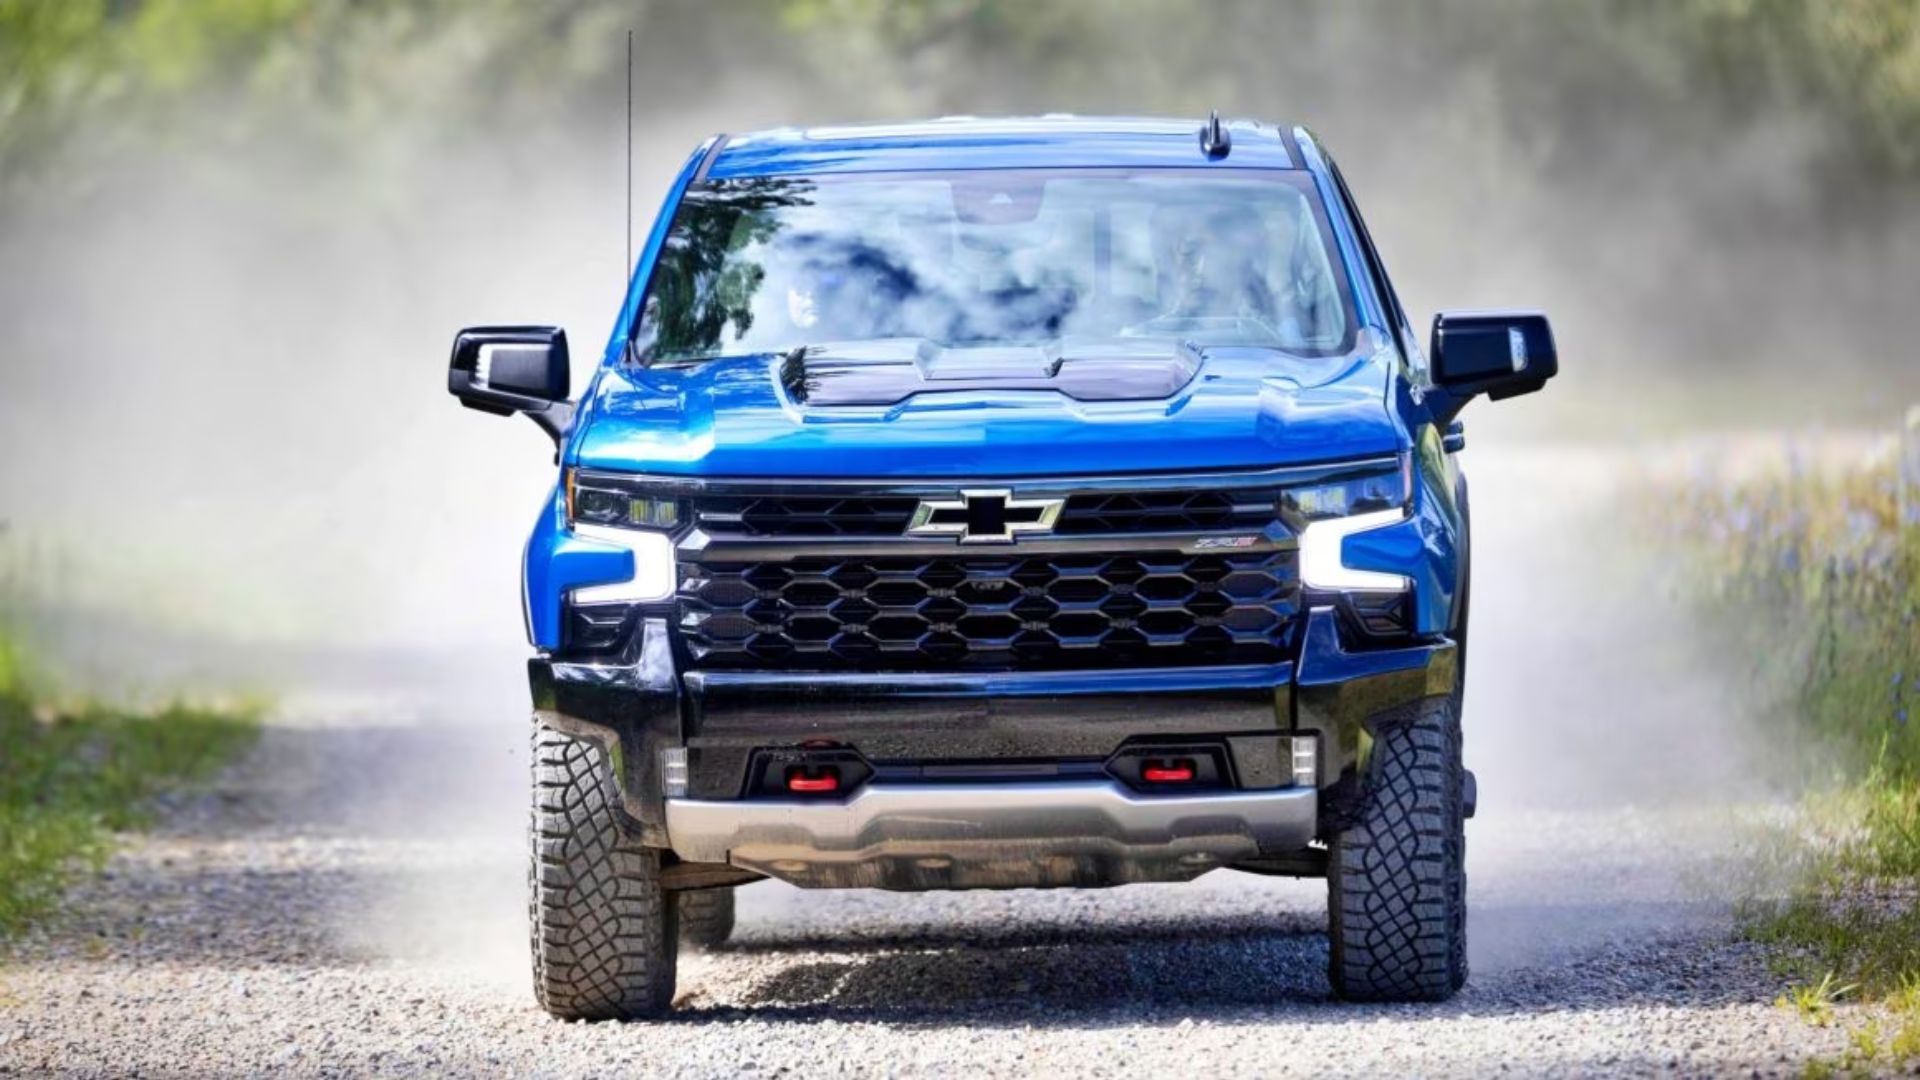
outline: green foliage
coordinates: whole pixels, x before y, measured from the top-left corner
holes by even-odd
[[[1845,979],[1848,992],[1856,990],[1870,998],[1897,993],[1920,974],[1920,914],[1911,905],[1878,897],[1851,895],[1838,879],[1823,879],[1816,875],[1805,880],[1788,900],[1748,901],[1740,910],[1748,939],[1775,947],[1775,969],[1804,988]]]
[[[1828,1026],[1833,1022],[1833,1004],[1854,991],[1855,987],[1838,985],[1830,972],[1816,983],[1791,987],[1776,1000],[1776,1006],[1795,1010],[1806,1022],[1815,1026]]]
[[[27,661],[22,651],[5,631],[4,626],[0,626],[0,699],[24,696],[27,691],[28,675]]]
[[[1816,1060],[1807,1064],[1802,1075],[1809,1077],[1862,1076],[1900,1069],[1920,1060],[1920,981],[1909,981],[1902,989],[1888,997],[1878,1013],[1848,1032],[1848,1047],[1837,1058]],[[1831,1021],[1830,1005],[1825,1014],[1801,1012],[1808,1022],[1823,1026]],[[1787,1002],[1796,1007],[1800,1002],[1796,997]]]
[[[148,712],[117,709],[95,703],[57,706],[37,697],[33,688],[44,681],[32,676],[17,640],[0,627],[0,941],[54,910],[65,887],[80,873],[99,864],[111,851],[113,834],[140,826],[146,819],[146,804],[156,793],[206,776],[249,742],[257,728],[257,707],[207,707],[178,704]]]
[[[148,0],[134,5],[103,0],[0,0],[0,176],[14,177],[43,162],[80,125],[110,130],[122,135],[154,115],[152,111],[181,96],[248,78],[269,41],[289,32],[318,0]]]
[[[383,135],[403,139],[484,119],[510,123],[512,104],[537,99],[548,121],[570,91],[607,69],[614,57],[615,0],[556,0],[531,5],[511,0],[417,0],[404,4],[333,0],[0,0],[0,197],[86,187],[93,167],[167,149],[251,146],[282,153],[294,135],[322,160],[378,160]],[[646,13],[629,12],[624,22],[646,24]],[[578,39],[584,31],[591,40],[583,62]]]
[[[856,77],[873,81],[874,70],[892,63],[924,73],[930,57],[943,51],[976,61],[954,67],[964,95],[993,97],[994,89],[977,78],[979,63],[996,64],[1036,79],[1062,103],[1127,101],[1146,88],[1160,107],[1190,112],[1207,102],[1247,96],[1234,73],[1287,62],[1289,46],[1340,10],[1359,13],[1370,53],[1386,57],[1412,40],[1456,59],[1459,74],[1492,83],[1523,127],[1542,116],[1585,116],[1594,99],[1640,103],[1636,116],[1659,125],[1661,114],[1698,132],[1719,112],[1734,118],[1803,107],[1847,134],[1846,142],[1861,158],[1908,177],[1920,175],[1920,10],[1914,0],[1626,0],[1551,4],[1522,0],[1408,4],[1386,0],[1346,0],[1338,5],[1302,0],[1206,0],[1192,4],[1125,0],[1038,4],[1017,0],[792,0],[784,5],[786,26],[826,36],[862,57]],[[1143,49],[1151,52],[1153,64],[1137,63]]]
[[[1910,0],[1694,0],[1685,10],[1696,32],[1695,44],[1741,92],[1756,95],[1781,93],[1831,115],[1853,130],[1868,159],[1909,175],[1920,172],[1920,6]]]
[[[59,692],[59,679],[36,663],[30,648],[33,603],[49,578],[57,582],[57,554],[16,540],[0,521],[0,943],[55,909],[65,888],[80,874],[100,864],[112,850],[114,834],[142,826],[153,796],[205,777],[251,742],[263,707],[256,703],[217,705],[174,703],[158,708],[123,707]]]
[[[1698,486],[1663,504],[1673,516],[1661,526],[1677,539],[1695,546],[1701,592],[1736,636],[1736,651],[1753,659],[1752,676],[1767,694],[1785,701],[1788,721],[1834,753],[1823,765],[1837,767],[1843,776],[1890,791],[1907,790],[1920,778],[1920,528],[1902,526],[1896,462],[1884,459],[1837,471],[1790,463],[1786,473],[1740,484]]]
[[[1833,1022],[1833,1002],[1857,990],[1879,1013],[1850,1032],[1850,1049],[1837,1060],[1812,1063],[1811,1075],[1902,1067],[1920,1059],[1920,692],[1920,522],[1903,521],[1896,462],[1885,458],[1832,471],[1790,466],[1784,474],[1737,485],[1698,484],[1683,497],[1664,501],[1673,516],[1663,524],[1694,550],[1705,602],[1732,631],[1737,650],[1755,658],[1754,680],[1783,703],[1784,737],[1827,750],[1822,766],[1837,782],[1810,796],[1782,857],[1791,875],[1786,894],[1748,898],[1739,912],[1747,936],[1774,948],[1777,968],[1798,982],[1780,1001],[1817,1025]]]

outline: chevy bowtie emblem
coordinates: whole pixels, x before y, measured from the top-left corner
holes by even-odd
[[[1064,504],[1063,498],[1016,498],[1007,490],[967,490],[957,499],[924,499],[916,508],[906,533],[917,536],[954,535],[963,543],[1013,542],[1018,534],[1039,534],[1051,532]]]

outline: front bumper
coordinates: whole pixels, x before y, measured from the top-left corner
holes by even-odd
[[[727,864],[809,886],[914,889],[1110,884],[1187,879],[1221,866],[1281,863],[1329,835],[1363,784],[1373,735],[1422,699],[1454,690],[1456,646],[1444,639],[1400,648],[1348,651],[1332,608],[1310,611],[1296,660],[1271,665],[1131,671],[896,675],[677,672],[664,620],[645,623],[620,663],[529,662],[535,713],[545,723],[610,748],[627,814],[645,841],[692,863]],[[1100,762],[1141,741],[1211,740],[1231,763],[1232,784],[1220,789],[1165,794],[1137,792],[1100,771]],[[755,756],[824,746],[853,748],[876,766],[872,781],[841,798],[779,798],[755,792],[748,782]],[[1294,740],[1311,740],[1318,751],[1315,783],[1297,783],[1288,765]],[[676,774],[670,784],[663,772],[663,751],[675,751]]]
[[[905,890],[1111,884],[1184,880],[1238,861],[1305,848],[1314,839],[1316,794],[1313,787],[1184,795],[1139,795],[1111,779],[988,784],[872,784],[843,800],[666,800],[666,821],[674,852],[687,861],[730,864],[811,887],[875,887]]]

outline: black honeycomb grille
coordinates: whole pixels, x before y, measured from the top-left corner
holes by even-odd
[[[1090,493],[1075,495],[1066,500],[1054,532],[1069,535],[1165,532],[1198,532],[1241,528],[1260,529],[1273,519],[1280,489],[1225,490],[1215,489]]]
[[[1067,497],[1053,532],[1065,535],[1081,535],[1200,532],[1261,529],[1273,519],[1281,491],[1276,489],[1218,489],[1081,493]],[[695,500],[695,519],[708,534],[769,538],[792,537],[892,537],[905,535],[919,500],[912,496],[845,497],[831,494],[764,493],[749,495],[703,495]]]
[[[765,669],[954,670],[1027,670],[1274,662],[1285,657],[1299,593],[1295,552],[1287,550],[1223,555],[1157,554],[939,558],[802,559],[783,563],[681,564],[677,620],[695,666]]]
[[[919,500],[913,497],[843,497],[836,495],[769,494],[744,496],[704,496],[695,503],[698,523],[710,533],[771,537],[898,536],[905,533]]]

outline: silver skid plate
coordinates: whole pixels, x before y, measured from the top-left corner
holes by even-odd
[[[1116,885],[1137,882],[1186,880],[1241,859],[1296,853],[1308,847],[1315,835],[1317,796],[1313,787],[1145,795],[1108,780],[1016,783],[870,784],[843,800],[667,800],[667,828],[675,852],[688,861],[733,864],[806,887],[872,887],[909,891],[970,888]]]

